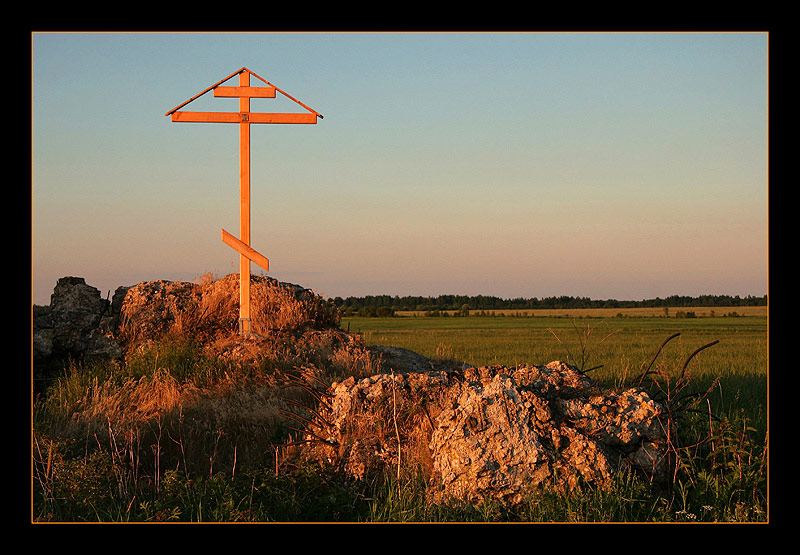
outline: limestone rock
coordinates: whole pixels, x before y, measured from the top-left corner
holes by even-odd
[[[199,299],[199,288],[195,283],[157,280],[137,284],[127,290],[120,305],[120,327],[118,335],[127,344],[134,344],[149,339],[157,339],[185,323],[188,325],[191,315],[195,314]]]
[[[50,306],[34,306],[33,315],[33,362],[43,362],[49,359],[62,359],[68,357],[78,359],[103,356],[119,356],[119,348],[111,333],[111,315],[109,301],[102,299],[99,290],[86,284],[84,278],[76,277],[65,277],[58,280],[51,297]]]
[[[606,486],[618,471],[628,466],[658,480],[666,474],[664,410],[642,390],[599,391],[588,378],[573,367],[557,361],[544,366],[466,368],[461,370],[379,374],[360,379],[350,378],[330,386],[330,400],[319,407],[315,442],[309,454],[341,465],[344,470],[357,478],[417,457],[422,465],[427,458],[438,500],[452,497],[473,501],[492,498],[511,503],[520,502],[526,494],[545,488],[563,490],[587,484]]]
[[[118,357],[144,344],[174,333],[209,345],[222,336],[230,336],[238,331],[239,287],[239,274],[232,274],[216,280],[205,279],[200,283],[160,280],[143,282],[133,286],[117,288],[111,301],[101,298],[99,290],[88,285],[82,277],[65,277],[58,280],[48,306],[33,306],[33,324],[32,347],[35,370],[37,374],[50,374],[58,371],[66,359],[84,360],[96,357]],[[261,276],[251,276],[251,318],[255,334],[288,333],[304,333],[310,330],[336,330],[340,317],[335,307],[306,288]]]

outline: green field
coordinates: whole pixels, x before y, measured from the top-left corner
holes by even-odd
[[[278,458],[291,434],[280,414],[280,400],[292,401],[281,381],[286,371],[311,363],[329,383],[343,375],[363,376],[362,358],[336,359],[315,341],[298,342],[286,350],[279,341],[256,366],[227,363],[180,337],[150,343],[123,362],[111,361],[70,365],[33,406],[33,442],[32,521],[320,522],[768,522],[767,472],[768,328],[766,316],[706,317],[549,317],[537,316],[344,318],[342,328],[361,335],[366,343],[405,347],[432,358],[456,359],[474,365],[541,365],[557,359],[572,363],[607,387],[625,386],[648,365],[666,339],[680,333],[665,345],[653,367],[661,373],[655,387],[673,381],[694,351],[718,340],[689,361],[692,390],[705,394],[697,410],[672,412],[679,432],[670,440],[680,461],[673,481],[662,487],[624,473],[608,488],[581,488],[568,492],[538,492],[517,508],[494,504],[443,504],[430,501],[430,478],[422,473],[414,458],[405,459],[402,477],[392,471],[381,479],[354,481],[332,466],[325,467]]]
[[[720,380],[709,398],[713,411],[721,416],[738,416],[742,413],[763,439],[767,426],[768,370],[768,319],[762,316],[682,318],[648,317],[575,318],[553,317],[470,317],[343,318],[341,327],[361,335],[366,344],[404,347],[429,357],[453,359],[476,366],[500,364],[510,366],[527,364],[542,365],[554,360],[562,360],[585,370],[593,369],[589,375],[602,384],[609,386],[619,385],[639,374],[653,359],[662,343],[674,334],[681,333],[666,345],[654,364],[666,376],[677,376],[688,358],[695,350],[714,341],[719,341],[692,358],[687,368],[697,391],[707,389],[718,376]]]

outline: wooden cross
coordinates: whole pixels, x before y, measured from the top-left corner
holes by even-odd
[[[240,235],[238,239],[222,228],[222,241],[240,253],[240,306],[239,333],[248,336],[251,332],[250,309],[250,264],[251,260],[269,272],[269,260],[250,246],[250,124],[259,123],[288,124],[315,124],[323,116],[244,67],[237,71],[166,113],[173,122],[216,123],[239,123],[240,159]],[[214,90],[214,97],[239,98],[239,112],[195,112],[179,111],[180,109],[210,90]],[[306,109],[309,113],[254,113],[250,111],[250,98],[275,98],[278,92]],[[239,85],[235,87],[219,85],[237,75],[239,76]],[[268,86],[250,86],[250,74],[263,82]]]

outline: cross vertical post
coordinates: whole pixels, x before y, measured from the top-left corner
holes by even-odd
[[[240,254],[240,303],[239,334],[247,336],[252,333],[250,310],[250,262],[254,262],[269,272],[269,260],[250,246],[251,235],[250,214],[251,203],[250,194],[250,123],[273,124],[314,124],[323,116],[244,67],[237,71],[166,113],[175,122],[218,123],[239,123],[240,159],[240,239],[222,229],[222,241]],[[179,111],[182,107],[190,103],[210,90],[214,91],[214,97],[239,98],[239,112],[199,112]],[[275,98],[277,92],[304,108],[310,113],[251,113],[250,108],[250,98]],[[238,75],[238,87],[220,86],[222,83]],[[250,87],[250,74],[268,86]]]
[[[249,121],[250,105],[250,97],[242,95],[239,99],[239,108],[241,119],[239,126],[240,150],[240,239],[245,245],[250,246],[250,125]],[[250,305],[250,259],[240,252],[240,309],[239,330],[240,334],[247,335],[251,334]],[[239,74],[239,87],[249,87],[249,73],[245,71]]]

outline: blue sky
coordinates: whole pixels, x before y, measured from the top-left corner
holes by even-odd
[[[238,254],[220,240],[221,227],[238,236],[238,131],[236,125],[172,123],[166,112],[244,66],[325,116],[315,125],[251,125],[251,246],[270,259],[270,276],[310,288],[323,296],[479,294],[510,298],[567,295],[633,300],[676,295],[762,295],[767,293],[768,137],[768,35],[764,33],[254,33],[32,33],[32,268],[34,304],[47,304],[58,277],[77,274],[106,294],[117,287],[155,279],[196,280],[206,273],[221,276],[238,271]],[[210,92],[185,108],[191,111],[237,111],[237,100],[214,98]],[[297,111],[292,102],[281,98],[252,100],[251,111]]]

